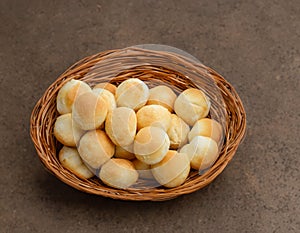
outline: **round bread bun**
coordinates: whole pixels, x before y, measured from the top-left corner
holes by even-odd
[[[114,157],[115,156],[117,158],[121,158],[130,160],[135,159],[135,156],[133,152],[133,144],[131,144],[131,145],[123,147],[121,146],[116,146],[115,151]]]
[[[100,83],[96,85],[95,85],[93,89],[100,88],[105,89],[109,91],[110,91],[114,96],[117,88],[115,85],[114,85],[110,83]]]
[[[170,140],[170,148],[173,149],[177,149],[181,147],[187,143],[188,138],[188,134],[190,130],[189,126],[180,118],[175,114],[172,114],[171,117],[171,123],[169,128],[167,132],[168,135]]]
[[[115,158],[111,159],[102,166],[99,175],[100,179],[107,185],[111,187],[120,189],[124,189],[128,188],[136,182],[138,178],[138,173],[131,162],[125,159],[122,159]]]
[[[127,146],[133,143],[136,134],[137,120],[135,112],[131,109],[126,107],[120,107],[113,109],[108,115],[106,119],[105,126],[105,128],[106,132],[115,145],[120,146]]]
[[[163,85],[159,85],[150,89],[149,94],[150,92],[149,98],[147,104],[150,105],[154,104],[159,105],[160,105],[166,108],[171,112],[172,112],[174,107],[174,103],[176,98],[177,97],[175,93],[172,89],[168,87]]]
[[[147,105],[140,108],[137,112],[137,126],[138,130],[145,127],[149,126],[153,126],[161,128],[165,130],[166,132],[169,127],[170,127],[171,119],[171,113],[164,107],[160,105]]]
[[[80,127],[81,128],[85,130],[91,130],[99,128],[103,123],[104,122],[107,115],[108,109],[106,101],[103,97],[103,95],[101,95],[97,96],[95,93],[91,92],[87,92],[82,94],[78,97],[74,103],[73,108],[73,119]]]
[[[217,159],[219,154],[218,147],[217,143],[212,139],[208,137],[200,136],[195,136],[192,141],[188,144],[182,147],[180,151],[182,153],[186,153],[189,157],[191,162],[191,166],[192,168],[200,171],[203,170],[210,168],[214,163]]]
[[[132,162],[135,168],[138,172],[139,174],[139,178],[144,179],[151,180],[155,179],[154,178],[151,171],[151,165],[149,165],[137,159],[134,159]]]
[[[62,114],[71,113],[73,104],[76,98],[83,93],[87,92],[91,92],[91,87],[90,89],[89,85],[82,81],[72,79],[63,85],[59,91],[57,97],[57,109],[60,114]]]
[[[62,115],[57,118],[54,125],[54,135],[58,141],[64,145],[72,147],[76,146],[80,138],[84,133],[85,131],[80,128],[72,119],[72,115],[71,113],[67,113],[67,114]]]
[[[64,146],[60,151],[59,154],[59,160],[63,167],[64,167],[73,173],[77,176],[83,179],[88,179],[94,176],[94,175],[84,164],[77,150],[74,148]]]
[[[168,136],[164,130],[160,128],[152,126],[147,126],[149,127],[142,128],[137,134],[134,141],[134,151],[136,158],[145,163],[151,165],[159,162],[163,159],[166,154],[168,150],[170,145],[170,141]]]
[[[185,181],[188,176],[190,169],[190,162],[188,157],[187,154],[183,153],[177,153],[179,152],[173,150],[169,150],[163,160],[158,163],[151,166],[151,170],[154,177],[160,184],[166,187],[171,188],[176,187],[180,185]]]
[[[105,89],[99,88],[95,88],[93,89],[93,93],[95,93],[98,97],[103,98],[106,102],[108,110],[108,113],[112,111],[112,110],[116,108],[116,103],[114,95],[109,91]]]
[[[204,118],[197,121],[191,130],[188,136],[189,141],[193,141],[191,140],[196,136],[204,136],[212,138],[212,139],[218,143],[219,143],[222,137],[222,128],[220,124],[216,121],[212,119],[206,118]]]
[[[111,141],[104,131],[98,130],[94,130],[88,132],[82,136],[81,141],[80,139],[78,150],[81,157],[85,163],[93,169],[97,169],[98,168],[111,158],[114,154],[115,148],[115,146]]]
[[[174,109],[177,115],[185,121],[188,125],[193,126],[197,120],[205,117],[208,115],[210,108],[210,102],[208,98],[201,90],[193,88],[190,88],[185,90],[179,95],[175,101],[174,105]]]
[[[149,89],[147,85],[142,81],[139,79],[135,78],[131,78],[124,81],[117,87],[116,94],[116,98],[117,106],[120,107],[126,107],[134,109],[132,110],[137,110],[146,104],[147,101],[149,96]]]

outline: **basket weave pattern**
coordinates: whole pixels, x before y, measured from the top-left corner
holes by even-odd
[[[136,62],[132,57],[137,57],[138,54],[144,54],[142,49],[131,49],[130,54],[124,53],[113,59],[115,65],[110,58],[120,50],[112,50],[100,53],[83,59],[72,66],[61,75],[46,91],[42,97],[37,103],[34,108],[31,117],[31,136],[40,159],[42,163],[48,170],[65,183],[79,190],[89,193],[117,199],[128,200],[146,200],[159,201],[171,199],[181,195],[191,193],[204,187],[213,181],[224,169],[233,157],[240,143],[244,136],[246,127],[246,117],[243,105],[238,95],[233,87],[220,75],[212,69],[201,64],[193,67],[205,77],[213,80],[222,95],[224,102],[223,104],[225,109],[223,118],[225,131],[225,139],[218,159],[212,167],[201,176],[195,171],[191,171],[185,183],[178,187],[172,188],[157,187],[133,188],[122,190],[109,187],[105,185],[97,177],[86,180],[77,177],[62,166],[58,159],[58,152],[61,147],[53,135],[53,127],[58,114],[56,107],[56,97],[59,90],[66,82],[72,79],[78,79],[87,82],[91,87],[102,82],[110,82],[117,85],[121,82],[132,77],[138,78],[146,82],[149,87],[162,84],[172,87],[174,91],[179,92],[187,88],[201,86],[201,80],[197,83],[193,82],[177,70],[169,69],[162,66],[149,64],[145,64],[133,67],[128,64],[128,68],[117,74],[112,79],[104,73],[99,71],[99,69],[116,69],[117,64],[127,59],[127,61]],[[182,60],[175,55],[169,54],[162,52],[156,52],[151,55],[157,56],[158,63],[161,56],[169,56],[170,59],[174,59],[181,62],[183,68],[188,65],[188,61]],[[216,115],[221,115],[215,107]],[[209,96],[214,102],[214,96]],[[101,63],[101,67],[97,66]]]

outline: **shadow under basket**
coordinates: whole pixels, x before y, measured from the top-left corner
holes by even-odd
[[[82,59],[67,70],[46,90],[44,94],[34,107],[31,117],[31,137],[32,139],[42,164],[53,174],[63,182],[81,191],[97,195],[118,199],[140,201],[146,200],[157,201],[161,201],[171,199],[181,195],[191,193],[204,187],[213,181],[224,169],[233,157],[240,143],[244,136],[246,127],[246,117],[243,105],[238,95],[233,87],[220,75],[212,69],[200,63],[196,63],[189,59],[174,53],[170,53],[161,51],[151,51],[138,48],[132,48],[128,50],[110,50]],[[78,79],[86,82],[92,87],[98,83],[109,82],[117,85],[127,79],[132,77],[141,79],[146,82],[149,87],[163,84],[169,86],[177,93],[191,87],[203,89],[212,101],[212,107],[214,104],[214,97],[209,95],[209,87],[203,87],[203,80],[210,79],[214,85],[222,99],[222,107],[224,111],[223,119],[215,119],[223,122],[224,133],[224,140],[221,146],[219,157],[212,167],[200,175],[197,171],[192,170],[187,179],[183,184],[175,188],[153,187],[141,189],[131,188],[124,190],[112,188],[105,185],[96,177],[89,179],[80,179],[62,166],[58,159],[58,152],[61,147],[53,135],[53,127],[56,119],[59,114],[56,109],[56,99],[59,89],[67,82],[72,79]],[[191,80],[190,76],[185,75],[180,69],[188,70],[192,74],[203,77],[205,79],[197,78]],[[172,62],[173,65],[167,64],[165,58]],[[149,57],[153,59],[153,63],[149,63]]]

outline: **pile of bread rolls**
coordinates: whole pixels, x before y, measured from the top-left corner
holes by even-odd
[[[191,169],[202,171],[213,165],[219,154],[218,145],[222,139],[222,129],[219,123],[207,117],[210,110],[210,101],[201,90],[193,88],[186,89],[178,95],[169,87],[162,85],[154,87],[150,89],[144,82],[136,78],[131,78],[124,81],[117,86],[109,83],[101,83],[91,88],[87,83],[77,80],[70,80],[62,86],[57,95],[57,109],[60,115],[54,125],[54,134],[57,140],[64,145],[59,154],[59,159],[62,165],[80,178],[88,179],[95,175],[101,179],[103,183],[111,187],[122,189],[128,188],[135,184],[139,179],[148,180],[154,180],[161,185],[169,188],[176,187],[184,183],[188,176]]]

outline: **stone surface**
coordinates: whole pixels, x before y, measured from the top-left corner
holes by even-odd
[[[0,5],[0,99],[1,106],[0,123],[1,158],[0,225],[1,232],[162,232],[254,232],[275,233],[300,232],[300,161],[299,157],[300,107],[300,6],[299,1],[268,0],[264,1],[211,0],[161,1],[148,0],[142,1],[92,1],[41,1],[1,0]],[[246,108],[248,125],[246,138],[240,146],[233,160],[219,177],[209,186],[197,192],[167,202],[131,202],[117,201],[82,193],[62,183],[43,169],[29,136],[29,122],[32,108],[48,86],[67,68],[81,58],[105,50],[145,43],[167,44],[187,51],[223,75],[237,90]]]

